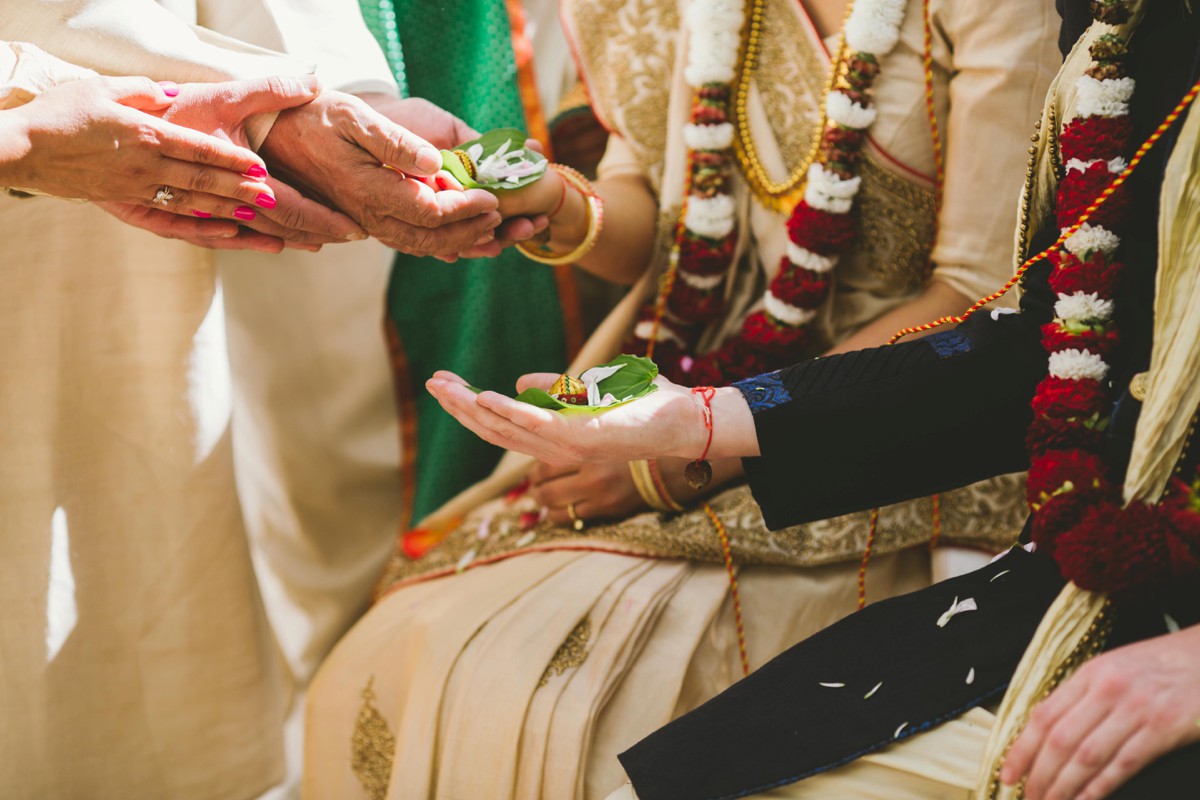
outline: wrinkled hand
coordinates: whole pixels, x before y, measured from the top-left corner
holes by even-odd
[[[177,239],[206,249],[235,250],[249,250],[274,254],[280,252],[284,246],[282,240],[244,228],[231,221],[213,219],[209,220],[180,216],[163,211],[131,204],[100,202],[97,206],[125,223],[141,228],[164,238]]]
[[[202,191],[176,192],[171,206],[200,211],[214,216],[237,220],[242,224],[289,245],[312,249],[321,244],[365,238],[365,233],[353,220],[310,199],[275,178],[264,178],[254,195],[239,197],[240,202],[216,201]],[[292,77],[287,76],[209,84],[187,84],[180,87],[180,94],[165,112],[164,118],[174,123],[205,132],[243,146],[248,146],[247,121],[256,115],[305,105],[313,100],[319,91],[316,79],[310,76]]]
[[[492,240],[500,218],[496,200],[488,191],[436,191],[422,181],[407,177],[429,178],[440,170],[441,160],[438,150],[408,130],[386,118],[358,98],[339,92],[325,92],[310,104],[281,113],[260,150],[274,171],[310,196],[321,198],[350,216],[369,233],[396,250],[416,255],[453,254]]]
[[[595,461],[624,461],[663,456],[694,457],[703,451],[707,436],[702,409],[688,389],[675,385],[661,376],[656,380],[659,390],[637,400],[596,415],[566,415],[528,405],[491,391],[475,394],[459,376],[440,370],[425,384],[445,410],[474,433],[490,443],[531,455],[552,466],[573,467]],[[549,389],[558,376],[550,373],[537,373],[524,376],[516,384],[519,391],[533,387]],[[736,441],[746,433],[730,418],[730,447],[739,447]],[[736,394],[748,420],[749,412],[736,389],[717,391]],[[756,439],[752,450],[744,455],[757,455]],[[719,454],[715,435],[712,455]],[[714,421],[714,433],[722,428]],[[750,421],[750,435],[753,440],[753,425]],[[712,402],[716,416],[717,399]],[[724,455],[741,454],[735,450]]]
[[[1179,632],[1121,647],[1092,659],[1038,706],[1008,754],[1000,778],[1011,785],[1026,777],[1026,800],[1101,800],[1159,757],[1175,749],[1200,740],[1200,625]]]
[[[537,502],[548,510],[547,518],[554,524],[567,525],[572,522],[566,509],[572,502],[578,517],[586,520],[623,518],[650,509],[636,490],[627,462],[588,462],[576,467],[559,467],[539,462],[531,471],[531,494]]]
[[[163,86],[145,78],[98,78],[71,82],[52,88],[23,106],[4,112],[3,122],[28,138],[28,155],[2,169],[3,182],[13,187],[33,189],[55,196],[150,206],[158,189],[163,185],[201,193],[209,204],[235,204],[269,190],[261,181],[245,177],[243,173],[265,174],[261,158],[245,148],[163,120],[155,116],[171,108],[177,98],[168,97]],[[190,215],[191,205],[178,211]]]

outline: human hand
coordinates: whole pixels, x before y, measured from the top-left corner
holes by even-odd
[[[168,121],[207,133],[243,146],[250,145],[246,122],[256,115],[304,105],[318,95],[317,80],[311,76],[291,77],[285,76],[207,84],[186,84],[179,87],[179,95],[163,115]],[[243,225],[281,241],[280,248],[285,245],[314,250],[321,244],[365,238],[366,234],[353,220],[303,196],[285,183],[263,173],[264,190],[243,202],[207,203],[187,192],[175,191],[172,206],[195,209],[210,216],[237,219]]]
[[[1130,645],[1096,656],[1036,707],[1027,725],[1013,745],[1001,770],[1001,781],[1012,786],[1025,777],[1025,800],[1101,800],[1153,761],[1171,751],[1200,740],[1200,625]]]
[[[628,462],[589,462],[573,467],[558,467],[540,461],[530,472],[532,497],[547,510],[547,519],[556,525],[569,525],[573,521],[566,508],[571,503],[578,518],[586,520],[606,519],[620,519],[650,509],[635,488]]]
[[[177,239],[206,249],[237,250],[253,250],[259,252],[276,254],[286,246],[283,240],[240,227],[234,221],[186,217],[155,209],[132,204],[101,202],[96,206],[122,221],[168,239]]]
[[[146,78],[97,78],[71,82],[52,88],[25,105],[4,112],[0,120],[9,131],[5,139],[25,142],[21,156],[0,165],[0,183],[63,197],[151,206],[159,188],[165,186],[196,193],[199,211],[215,205],[250,201],[270,189],[260,180],[266,173],[262,160],[250,150],[158,118],[155,114],[171,107],[175,101],[173,84],[160,85]],[[190,216],[192,206],[170,209]]]
[[[495,197],[486,191],[438,191],[408,175],[425,178],[435,175],[442,165],[439,151],[416,135],[388,119],[357,98],[340,92],[325,92],[310,104],[281,113],[260,150],[274,171],[311,196],[321,198],[350,216],[368,232],[392,248],[414,255],[455,254],[492,240],[500,218]]]
[[[622,461],[669,456],[695,459],[704,452],[708,434],[701,402],[688,390],[660,377],[656,379],[658,391],[599,414],[563,414],[522,403],[494,392],[474,393],[460,376],[440,370],[425,384],[441,405],[463,425],[491,444],[531,455],[553,466],[575,466],[594,461]],[[732,388],[718,389],[711,402],[713,417],[713,440],[708,454],[712,457],[753,456],[759,453],[752,416],[739,390]],[[559,375],[535,372],[518,380],[518,391],[534,387],[549,390]]]

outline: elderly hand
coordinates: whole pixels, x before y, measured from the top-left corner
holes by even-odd
[[[260,150],[274,171],[310,196],[321,198],[350,216],[380,241],[400,251],[416,255],[453,254],[492,240],[500,218],[496,200],[488,191],[436,191],[422,181],[407,177],[430,178],[440,170],[441,158],[436,148],[378,112],[358,98],[339,92],[325,92],[310,104],[281,113]]]
[[[1011,786],[1026,777],[1026,800],[1098,800],[1103,799],[1153,761],[1171,751],[1200,740],[1200,625],[1182,631],[1121,647],[1093,658],[1038,706],[1011,749],[1002,768],[1001,779]]]
[[[274,249],[288,246],[315,251],[321,244],[365,238],[365,233],[353,220],[310,199],[275,178],[268,178],[263,175],[266,189],[240,203],[205,203],[190,192],[175,192],[172,206],[194,209],[211,216],[237,220],[243,225],[277,240]],[[164,118],[174,123],[205,132],[248,147],[247,122],[252,116],[307,104],[319,94],[316,79],[310,76],[297,77],[276,77],[208,84],[186,84],[180,87],[180,94],[164,114]],[[267,241],[254,236],[245,240]]]
[[[702,455],[708,437],[702,403],[691,391],[660,377],[656,381],[660,390],[600,414],[561,414],[522,403],[494,392],[474,393],[463,379],[449,372],[439,371],[425,384],[438,401],[459,422],[485,440],[502,447],[529,454],[550,465],[569,467],[595,461],[622,461],[669,456],[693,459]],[[709,457],[758,456],[758,444],[752,416],[740,392],[734,388],[722,388],[712,397],[713,437]],[[518,382],[518,391],[533,387],[548,390],[559,376],[549,373],[526,374]]]
[[[286,244],[280,239],[245,228],[232,221],[186,217],[155,209],[131,204],[100,202],[97,206],[125,223],[141,228],[164,238],[177,239],[206,249],[239,250],[250,250],[277,255]],[[319,245],[289,245],[303,249],[319,249]]]
[[[234,206],[271,191],[262,180],[266,173],[262,160],[251,151],[214,137],[167,122],[153,115],[174,105],[174,85],[160,85],[146,78],[96,78],[72,82],[50,89],[27,104],[0,113],[4,144],[0,151],[0,185],[31,189],[55,196],[150,206],[160,186],[170,186],[196,194],[195,204],[171,209],[190,216],[194,207],[200,209]]]

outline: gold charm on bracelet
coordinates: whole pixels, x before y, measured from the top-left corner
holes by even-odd
[[[711,463],[707,460],[696,460],[688,463],[684,471],[684,476],[687,483],[693,488],[697,490],[702,490],[711,482],[713,474]]]

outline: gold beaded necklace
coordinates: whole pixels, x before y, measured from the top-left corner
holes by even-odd
[[[816,135],[807,157],[781,183],[771,179],[762,163],[751,133],[748,116],[750,86],[758,64],[765,14],[766,0],[753,0],[744,27],[739,65],[733,83],[734,150],[738,163],[750,189],[761,205],[776,212],[788,212],[804,195],[808,170],[818,156],[821,138]],[[832,59],[823,97],[834,89],[844,64],[846,52],[844,29],[853,7],[852,0],[847,6],[837,48]],[[827,123],[825,108],[822,101],[815,130],[823,131]]]

